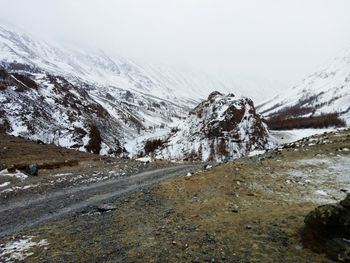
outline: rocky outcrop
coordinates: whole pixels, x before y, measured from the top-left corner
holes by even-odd
[[[350,193],[344,200],[336,204],[330,204],[319,206],[308,214],[305,218],[305,227],[303,231],[303,240],[304,246],[312,249],[318,252],[326,253],[331,259],[343,262],[350,262]]]
[[[178,127],[169,137],[163,145],[154,152],[156,158],[163,159],[197,160],[208,161],[220,161],[236,159],[255,149],[264,149],[269,143],[268,138],[269,136],[266,128],[256,111],[252,100],[245,98],[236,99],[234,94],[224,95],[218,92],[214,92],[209,95],[208,99],[199,104],[196,108],[191,111],[187,119],[182,123]]]

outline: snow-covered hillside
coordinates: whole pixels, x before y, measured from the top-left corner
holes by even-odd
[[[39,70],[21,69],[22,64],[12,64],[10,70],[0,69],[0,130],[14,135],[18,135],[35,140],[39,140],[45,143],[53,143],[60,146],[104,154],[111,153],[122,153],[124,142],[128,139],[133,138],[138,134],[154,126],[158,127],[179,118],[179,114],[186,114],[183,110],[169,102],[122,90],[112,89],[110,94],[107,88],[97,90],[92,87],[84,85],[74,85],[62,77],[50,75]],[[90,149],[92,141],[95,149]]]
[[[252,100],[245,98],[237,99],[233,94],[223,95],[217,91],[209,95],[208,99],[199,104],[190,114],[188,118],[177,127],[173,132],[153,154],[155,158],[163,159],[188,160],[214,160],[218,161],[235,159],[245,155],[253,150],[264,149],[269,145],[269,135],[265,126],[256,112]]]
[[[63,146],[83,150],[91,149],[92,137],[94,137],[95,151],[100,153],[115,152],[122,153],[124,145],[130,146],[137,137],[149,137],[155,130],[168,131],[186,116],[189,110],[195,106],[213,90],[241,93],[232,80],[228,81],[194,70],[139,64],[125,58],[108,55],[104,51],[72,47],[42,41],[11,27],[0,25],[0,90],[0,129],[8,133]],[[261,92],[257,89],[252,88],[245,94],[261,98]]]
[[[293,117],[310,116],[317,116],[322,114],[337,113],[346,121],[349,126],[350,122],[350,48],[348,50],[336,58],[325,67],[304,79],[300,84],[287,91],[280,94],[266,101],[257,107],[260,113],[267,117],[277,116],[280,114],[284,114],[287,112],[293,115]]]
[[[242,80],[242,84],[237,80],[222,77],[185,67],[181,68],[173,66],[161,66],[152,64],[138,63],[122,57],[112,55],[100,50],[94,50],[78,47],[80,48],[54,43],[48,43],[37,39],[16,29],[4,25],[0,25],[0,63],[4,64],[14,62],[34,66],[53,74],[62,76],[70,81],[74,82],[79,80],[92,85],[103,86],[108,86],[131,91],[135,91],[146,94],[150,94],[157,97],[178,103],[182,106],[188,107],[193,106],[207,97],[210,92],[217,90],[227,93],[233,91],[237,94],[247,96],[260,101],[268,97],[268,96],[278,89],[269,82],[264,83],[260,80],[255,87],[251,80],[249,83],[249,89],[246,88],[247,81]],[[261,93],[261,86],[266,86],[265,93]]]

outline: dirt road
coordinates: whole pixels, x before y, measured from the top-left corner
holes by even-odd
[[[123,195],[173,177],[180,175],[185,175],[189,172],[198,169],[200,165],[183,165],[159,169],[145,172],[126,177],[116,178],[111,180],[95,183],[88,185],[82,185],[45,194],[29,199],[24,196],[19,200],[0,206],[0,238],[14,234],[19,231],[23,230],[42,223],[51,221],[83,210],[89,207],[96,206],[105,203],[110,202]]]

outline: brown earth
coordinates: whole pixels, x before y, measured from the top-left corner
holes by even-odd
[[[41,168],[58,168],[75,164],[80,161],[95,161],[108,158],[100,156],[68,149],[49,144],[45,145],[19,137],[11,136],[0,132],[0,164],[6,167],[13,165],[19,169],[23,169],[28,165],[32,163],[36,163],[40,164]]]
[[[220,165],[209,170],[201,171],[191,176],[184,176],[164,182],[150,189],[146,189],[124,197],[113,203],[113,210],[106,212],[92,210],[61,220],[25,231],[14,236],[15,240],[29,235],[38,241],[45,239],[49,244],[44,247],[36,247],[29,250],[34,254],[26,258],[26,262],[306,262],[333,262],[324,255],[315,253],[311,250],[303,248],[300,234],[304,225],[303,221],[306,214],[320,204],[317,200],[308,198],[313,191],[317,189],[317,185],[289,181],[291,171],[306,171],[316,173],[320,172],[325,168],[308,165],[301,166],[299,161],[314,159],[330,159],[336,163],[340,158],[350,158],[350,152],[341,150],[350,146],[350,130],[313,137],[313,143],[309,140],[303,140],[296,145],[292,145],[276,150],[271,150],[259,157],[244,158],[234,162]],[[330,177],[330,182],[324,186],[337,188]],[[4,244],[13,239],[9,238],[0,242]]]
[[[108,157],[80,151],[68,149],[50,144],[43,144],[40,142],[31,141],[24,138],[11,136],[0,132],[0,170],[13,167],[25,173],[28,165],[35,163],[39,166],[38,176],[28,176],[26,180],[21,180],[15,177],[0,176],[0,184],[7,182],[11,183],[5,187],[0,187],[0,204],[7,203],[11,198],[20,196],[26,194],[41,194],[59,188],[65,188],[80,184],[92,183],[101,180],[101,176],[104,180],[115,177],[123,176],[170,165],[168,162],[159,162],[146,164],[134,160]]]

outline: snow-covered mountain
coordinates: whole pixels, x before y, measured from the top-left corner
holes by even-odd
[[[160,140],[153,142],[159,146],[153,153],[155,158],[164,159],[187,160],[199,160],[208,161],[213,160],[218,161],[235,159],[243,156],[253,150],[264,149],[270,144],[268,131],[258,115],[257,115],[252,101],[246,98],[236,99],[234,94],[224,95],[218,92],[214,92],[209,95],[208,99],[199,104],[196,108],[192,110],[188,118],[178,126],[171,135],[162,142]],[[145,145],[145,151],[148,147],[152,147],[152,141],[148,141]]]
[[[243,79],[241,85],[234,79],[221,77],[211,74],[185,67],[181,68],[173,66],[161,66],[152,64],[138,63],[122,57],[112,55],[100,50],[94,50],[78,47],[80,48],[54,43],[48,43],[37,39],[16,29],[11,28],[0,24],[0,58],[1,63],[10,63],[15,61],[18,63],[35,66],[52,74],[63,76],[71,81],[79,80],[93,85],[104,86],[110,86],[126,90],[139,92],[152,95],[164,99],[182,103],[184,106],[189,107],[188,102],[192,102],[193,105],[206,98],[211,91],[216,90],[227,93],[233,91],[237,94],[247,96],[260,101],[278,89],[270,82],[263,83],[260,79],[255,88],[251,80],[247,81]],[[265,93],[260,92],[262,86],[266,85]],[[250,88],[247,90],[247,82]]]
[[[347,122],[348,126],[350,123],[350,49],[349,49],[336,58],[327,65],[306,78],[298,85],[289,90],[278,95],[264,102],[257,107],[260,113],[267,117],[275,117],[281,115],[287,115],[290,117],[299,117],[318,116],[322,114],[336,113]]]
[[[127,59],[111,55],[99,50],[71,47],[54,43],[42,41],[11,27],[0,25],[0,129],[12,134],[82,150],[91,150],[92,137],[96,138],[93,152],[122,152],[125,144],[160,128],[173,126],[187,116],[188,112],[211,92],[217,90],[227,93],[232,92],[262,99],[260,87],[245,90],[231,80],[221,78],[190,69],[184,69],[146,64],[139,64]]]

